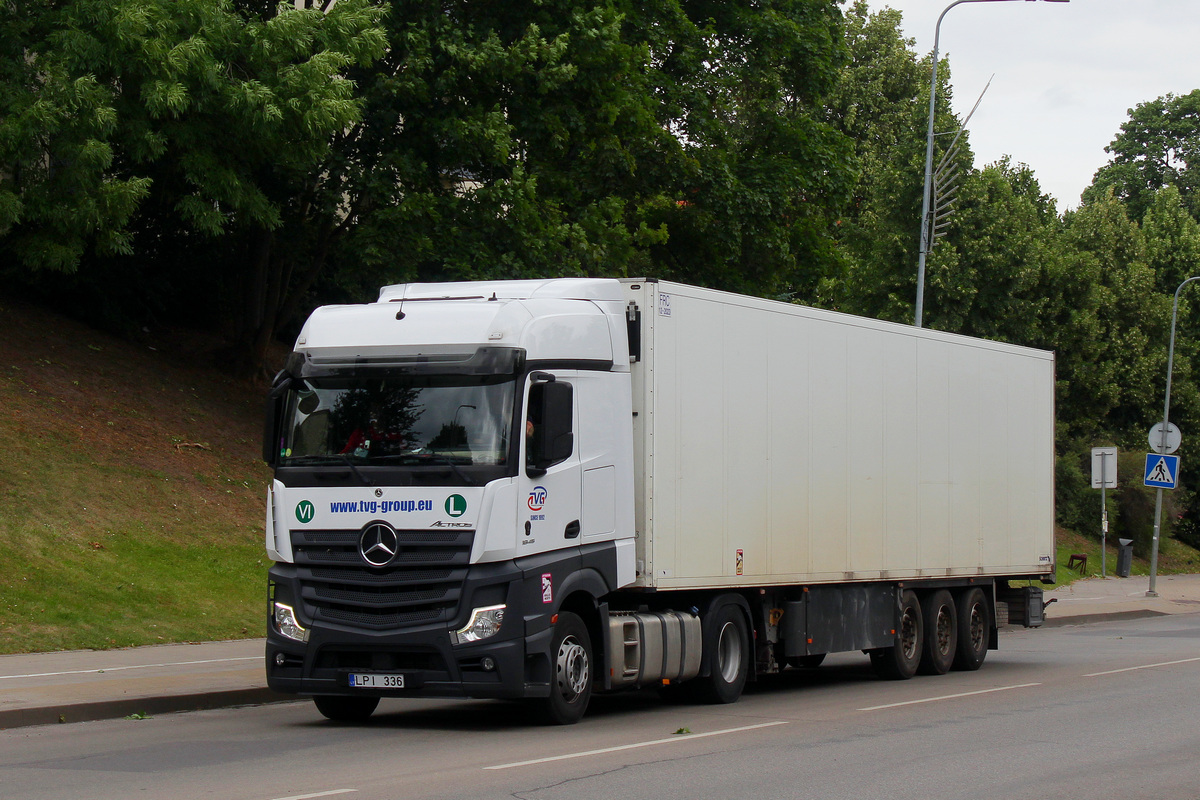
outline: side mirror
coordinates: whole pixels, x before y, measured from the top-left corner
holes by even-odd
[[[284,412],[284,404],[288,390],[292,387],[293,379],[286,371],[280,371],[275,377],[272,383],[272,387],[267,396],[264,419],[262,458],[269,466],[274,467],[278,464],[282,445],[282,440],[280,427]]]

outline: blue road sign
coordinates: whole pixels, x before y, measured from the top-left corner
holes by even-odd
[[[1179,469],[1179,456],[1150,453],[1146,457],[1146,463],[1144,477],[1144,485],[1151,487],[1170,489],[1175,489],[1178,483]]]

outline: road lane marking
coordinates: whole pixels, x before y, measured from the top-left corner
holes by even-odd
[[[110,667],[94,669],[13,675],[0,675],[0,680],[10,679],[50,677],[83,674],[96,674],[140,669],[172,667],[245,661],[262,661],[262,655],[252,657],[244,657],[151,664]]]
[[[695,734],[679,735],[668,738],[573,753],[519,762],[484,767],[485,770],[499,770],[540,764],[628,750],[657,745],[672,743],[753,730],[782,725],[791,723],[787,721],[774,721],[754,725]]]
[[[1028,688],[1043,685],[1040,683],[1022,684],[968,692],[940,696],[856,709],[860,711],[873,711],[938,701],[979,695],[1024,688]]]
[[[1200,657],[1136,666],[1094,673],[1086,674],[1082,677],[1092,677],[1108,675],[1138,670],[1167,666],[1200,661]]]
[[[291,796],[280,798],[275,798],[275,800],[310,800],[314,798],[319,798],[357,792],[357,789],[338,789],[323,792]]]

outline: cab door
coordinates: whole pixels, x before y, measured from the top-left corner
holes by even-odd
[[[522,468],[520,473],[517,530],[519,555],[526,555],[579,545],[581,528],[581,469],[577,445],[577,396],[569,377],[560,373],[532,372],[527,384],[524,401],[526,434],[522,449]]]

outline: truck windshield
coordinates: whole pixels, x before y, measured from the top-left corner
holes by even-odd
[[[459,376],[413,375],[394,377],[312,377],[300,380],[289,394],[282,431],[281,466],[297,466],[339,462],[374,466],[434,464],[504,466],[508,461],[515,385],[511,376]]]

